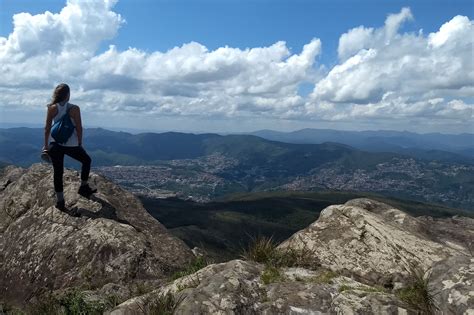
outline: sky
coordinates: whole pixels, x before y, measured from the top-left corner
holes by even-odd
[[[0,127],[21,126],[42,126],[45,116],[46,106],[56,85],[64,81],[71,86],[71,102],[80,106],[85,127],[101,127],[119,130],[133,130],[209,132],[245,132],[263,129],[287,131],[305,128],[326,128],[346,130],[406,130],[423,133],[430,132],[455,133],[474,132],[474,29],[473,25],[474,5],[472,1],[448,0],[385,1],[373,0],[271,0],[71,0],[67,1],[47,0],[0,0]]]

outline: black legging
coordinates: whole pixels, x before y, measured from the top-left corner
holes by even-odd
[[[64,156],[65,154],[78,161],[82,163],[81,176],[82,181],[88,180],[91,164],[91,159],[84,149],[80,146],[71,147],[63,146],[53,142],[50,145],[48,152],[52,162],[54,171],[54,186],[55,192],[63,192],[63,183],[64,161]]]

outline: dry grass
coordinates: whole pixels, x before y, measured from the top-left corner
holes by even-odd
[[[177,297],[171,293],[159,295],[154,296],[150,296],[144,299],[141,304],[137,305],[142,313],[148,315],[170,315],[174,314],[177,308],[181,302],[185,299],[185,295],[180,295]]]
[[[242,258],[246,260],[253,261],[267,265],[277,267],[304,267],[310,269],[315,269],[318,265],[314,258],[311,251],[305,246],[301,249],[295,249],[291,248],[283,249],[279,249],[277,244],[272,237],[267,237],[261,236],[252,239],[247,248],[243,250]]]
[[[412,264],[407,269],[409,276],[407,286],[399,290],[397,294],[400,299],[408,305],[416,310],[421,314],[425,315],[432,314],[438,309],[435,303],[435,294],[430,286],[431,278],[431,269],[425,270],[420,266]]]

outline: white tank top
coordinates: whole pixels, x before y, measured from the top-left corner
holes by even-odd
[[[67,109],[73,106],[74,105],[67,102],[65,103],[57,103],[56,106],[58,111],[54,118],[53,119],[54,123],[59,120],[67,113]],[[66,143],[61,144],[59,145],[71,147],[78,146],[78,141],[77,132],[75,128],[74,127],[73,133]],[[50,135],[50,142],[55,142],[55,141]],[[75,126],[75,123],[73,119],[71,119],[73,125]]]

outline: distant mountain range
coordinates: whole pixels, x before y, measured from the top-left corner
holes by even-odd
[[[409,132],[387,131],[341,131],[325,129],[306,129],[290,132],[281,132],[269,130],[262,130],[247,134],[221,136],[217,134],[208,133],[198,134],[174,132],[132,134],[125,132],[112,131],[100,128],[92,128],[85,131],[85,145],[89,151],[94,151],[96,165],[113,165],[118,164],[129,165],[150,164],[157,160],[191,159],[219,152],[232,156],[242,157],[244,153],[253,156],[259,151],[269,153],[275,150],[297,148],[291,145],[271,143],[274,141],[295,144],[323,144],[344,147],[349,150],[353,148],[369,152],[389,152],[431,161],[453,162],[474,164],[474,134],[467,134],[451,135],[435,133],[427,134],[418,134]],[[43,142],[43,130],[39,128],[29,128],[22,127],[16,128],[0,129],[0,162],[6,162],[23,166],[28,166],[38,161],[37,155]],[[305,150],[311,146],[299,146]],[[271,141],[261,141],[260,137]]]
[[[423,158],[414,158],[414,153],[369,152],[354,148],[346,144],[327,142],[320,144],[276,142],[253,135],[190,134],[173,132],[133,134],[99,129],[86,129],[84,143],[93,160],[93,166],[99,171],[137,193],[155,195],[164,191],[201,201],[207,201],[225,194],[239,192],[286,190],[310,191],[321,190],[363,191],[444,204],[474,210],[474,164],[469,157],[445,151],[441,154],[431,154],[420,149],[416,153],[424,152]],[[14,128],[0,130],[0,161],[23,166],[38,162],[43,133],[42,129]],[[452,139],[452,146],[467,147],[461,140]],[[124,166],[118,169],[115,165]]]
[[[94,157],[94,166],[133,165],[153,165],[162,161],[174,160],[193,159],[214,155],[221,155],[227,158],[238,160],[240,165],[245,165],[249,167],[258,167],[274,174],[286,169],[289,173],[304,174],[316,165],[337,160],[342,157],[354,156],[354,160],[361,155],[367,156],[367,160],[382,161],[397,155],[384,153],[380,154],[359,151],[349,146],[335,143],[313,144],[296,144],[272,141],[266,140],[260,137],[249,135],[190,134],[173,132],[132,134],[124,132],[117,132],[99,128],[85,130],[84,142],[86,149]],[[43,129],[23,128],[12,128],[10,129],[0,129],[0,144],[2,148],[0,155],[0,161],[22,166],[28,166],[38,161],[40,149],[43,142]]]
[[[311,144],[317,144],[327,142],[334,142],[348,145],[361,150],[375,152],[391,152],[404,154],[423,159],[434,159],[448,161],[454,161],[465,162],[474,160],[474,134],[466,133],[456,135],[436,133],[419,134],[405,131],[401,132],[397,131],[344,131],[325,129],[302,129],[291,132],[282,132],[270,130],[263,130],[252,132],[251,134],[270,140],[290,143]]]

